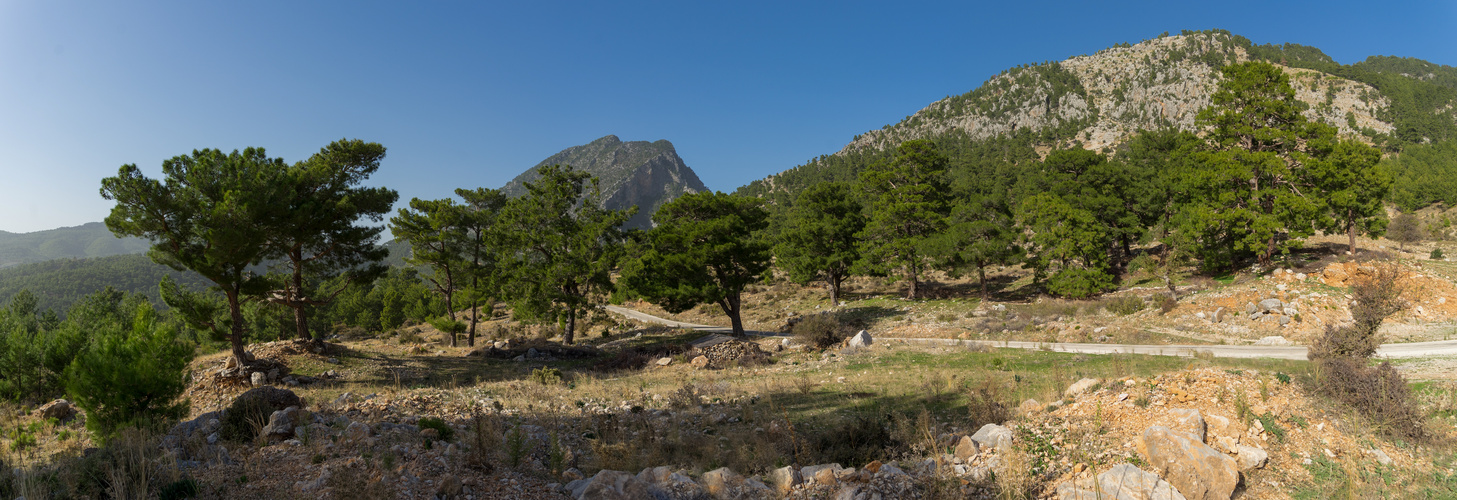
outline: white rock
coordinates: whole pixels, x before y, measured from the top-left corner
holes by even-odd
[[[849,339],[848,345],[851,347],[867,347],[873,344],[873,340],[870,334],[866,330],[861,330],[854,336]]]

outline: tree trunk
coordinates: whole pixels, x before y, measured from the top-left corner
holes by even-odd
[[[569,308],[566,326],[563,335],[563,343],[569,345],[573,344],[574,340],[574,331],[576,322],[577,312],[575,307]]]
[[[308,340],[312,338],[307,328],[306,315],[303,309],[308,306],[304,303],[302,264],[303,257],[300,248],[296,247],[291,250],[290,257],[293,264],[292,289],[286,298],[290,301],[286,304],[295,310],[295,317],[296,334],[297,338]]]
[[[247,362],[244,347],[243,334],[245,327],[244,319],[241,313],[241,308],[236,290],[231,290],[226,293],[230,315],[232,322],[230,330],[230,340],[233,356],[237,358],[240,365]]]
[[[296,328],[299,333],[299,338],[307,340],[314,340],[311,334],[308,330],[306,317],[307,313],[303,305],[299,304],[298,306],[293,308],[294,312],[294,319]]]
[[[989,296],[985,270],[985,265],[979,265],[978,268],[979,281],[981,292],[981,296],[982,300],[986,300]]]
[[[839,304],[839,295],[841,286],[842,278],[836,274],[832,274],[827,281],[829,286],[830,296],[830,308],[837,308]]]
[[[745,336],[745,331],[741,319],[741,300],[738,294],[734,294],[724,298],[719,304],[729,318],[731,322],[732,333],[736,336]]]
[[[907,299],[913,300],[917,298],[918,290],[918,275],[917,268],[913,261],[907,265],[907,278],[909,281],[909,285]]]
[[[1348,250],[1354,259],[1355,253],[1356,228],[1354,223],[1351,223],[1348,227]]]

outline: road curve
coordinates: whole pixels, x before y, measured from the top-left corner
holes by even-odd
[[[1055,343],[1012,341],[992,341],[926,338],[901,338],[877,337],[876,340],[949,345],[963,345],[984,344],[998,347],[1092,354],[1107,354],[1122,353],[1156,355],[1190,356],[1207,353],[1216,357],[1233,358],[1266,358],[1300,360],[1307,359],[1308,349],[1304,346],[1216,345],[1143,345],[1088,343]],[[1457,340],[1406,343],[1382,344],[1375,355],[1379,358],[1414,358],[1434,356],[1457,356]],[[607,305],[605,310],[640,321],[715,333],[730,333],[731,328],[673,321],[619,306]],[[779,333],[750,331],[749,334],[763,336],[783,336]]]

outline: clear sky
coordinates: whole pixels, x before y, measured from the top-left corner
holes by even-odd
[[[856,134],[895,122],[937,99],[966,92],[1007,67],[1075,56],[1184,29],[1224,28],[1258,43],[1297,43],[1319,47],[1343,64],[1374,55],[1400,55],[1457,66],[1457,3],[1447,0],[1427,2],[969,2],[600,2],[272,2],[101,2],[0,0],[0,231],[27,232],[102,220],[112,205],[98,196],[99,180],[131,162],[156,177],[164,159],[206,147],[230,150],[258,145],[291,162],[305,158],[333,139],[356,138],[382,143],[390,152],[374,182],[400,190],[402,199],[447,197],[457,187],[497,187],[554,152],[612,133],[626,140],[668,140],[711,189],[726,191],[839,149]]]

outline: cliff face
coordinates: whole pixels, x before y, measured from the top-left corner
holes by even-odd
[[[1195,132],[1195,117],[1208,104],[1222,77],[1217,69],[1223,65],[1250,60],[1248,52],[1229,35],[1215,32],[1163,37],[1136,44],[1109,48],[1095,54],[1007,70],[966,94],[941,99],[896,124],[862,134],[846,146],[841,153],[864,148],[887,149],[907,140],[961,132],[973,140],[1029,129],[1047,137],[1094,150],[1117,146],[1141,129],[1176,128]],[[1363,136],[1362,129],[1388,134],[1394,127],[1378,118],[1389,101],[1369,85],[1305,69],[1282,67],[1290,77],[1298,99],[1309,106],[1305,116],[1337,126],[1344,136]]]
[[[598,177],[601,191],[601,207],[614,210],[638,206],[638,213],[624,225],[630,228],[650,228],[652,214],[663,204],[684,194],[708,190],[696,175],[677,154],[672,144],[668,140],[624,142],[614,135],[608,135],[584,145],[568,148],[546,159],[509,182],[502,189],[508,196],[517,196],[525,193],[524,183],[532,182],[537,178],[536,167],[557,164],[567,165]]]

